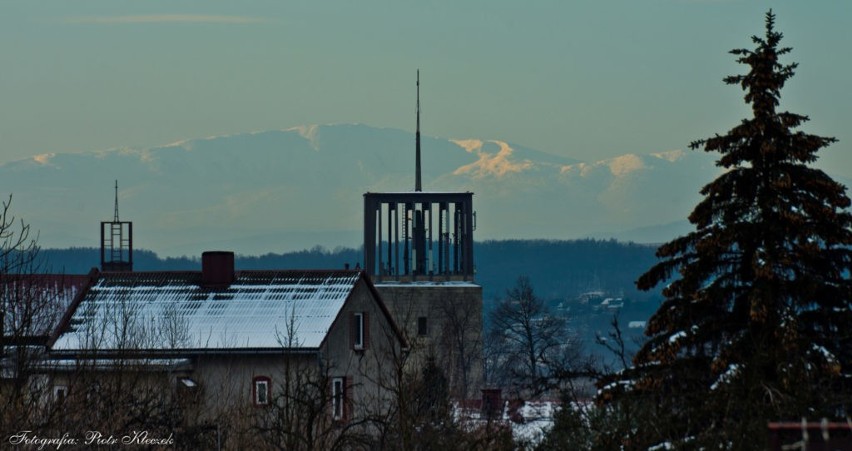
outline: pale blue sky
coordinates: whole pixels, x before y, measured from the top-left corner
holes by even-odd
[[[443,137],[499,139],[588,161],[632,152],[642,153],[685,148],[690,141],[728,130],[747,114],[739,89],[723,85],[722,77],[742,71],[727,50],[751,45],[749,36],[762,33],[764,11],[773,8],[799,70],[785,91],[782,107],[813,118],[804,130],[838,137],[841,141],[823,153],[823,165],[835,173],[852,178],[852,95],[848,86],[852,69],[852,1],[748,0],[410,1],[406,0],[252,1],[44,1],[0,2],[0,163],[46,152],[78,152],[126,146],[149,147],[183,139],[317,123],[359,122],[374,126],[414,130],[414,70],[421,68],[424,134]]]

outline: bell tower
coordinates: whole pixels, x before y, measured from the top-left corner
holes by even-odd
[[[451,396],[457,399],[466,399],[474,393],[478,394],[483,382],[482,337],[482,287],[474,283],[473,235],[476,217],[472,207],[473,192],[424,191],[421,174],[420,82],[418,69],[416,87],[415,176],[413,191],[364,193],[364,271],[369,274],[384,303],[411,344],[412,368],[420,368],[432,359],[445,371]]]
[[[473,232],[475,228],[475,214],[473,210],[471,192],[423,192],[421,175],[420,83],[418,69],[416,87],[415,179],[414,192],[364,193],[364,269],[377,281],[455,280],[472,281],[474,276],[473,249]]]

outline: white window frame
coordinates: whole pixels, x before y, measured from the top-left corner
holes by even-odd
[[[269,405],[270,389],[270,379],[266,377],[258,377],[254,379],[254,404],[257,406],[264,406]]]
[[[336,377],[332,379],[332,391],[331,395],[332,407],[332,416],[334,420],[343,420],[345,415],[345,398],[346,394],[345,379],[344,377]]]

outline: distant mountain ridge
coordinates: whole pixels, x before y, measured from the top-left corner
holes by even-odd
[[[188,140],[148,149],[125,148],[83,153],[49,153],[0,165],[3,193],[14,192],[13,212],[40,231],[40,242],[47,247],[98,246],[98,222],[113,217],[113,179],[119,179],[121,219],[134,221],[135,244],[167,256],[198,255],[205,249],[230,249],[246,255],[308,248],[314,245],[355,247],[361,244],[363,192],[406,191],[413,189],[414,138],[411,132],[353,124],[300,127]],[[477,215],[476,240],[526,238],[565,239],[612,236],[642,228],[645,239],[658,242],[672,237],[670,229],[656,226],[682,221],[699,198],[698,190],[718,173],[712,157],[702,152],[673,151],[626,155],[594,162],[583,162],[498,140],[423,138],[424,191],[473,191]]]

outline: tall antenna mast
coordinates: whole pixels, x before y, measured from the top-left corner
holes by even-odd
[[[118,191],[118,181],[115,179],[115,184],[114,217],[113,221],[101,221],[101,271],[132,271],[133,265],[133,254],[132,221],[120,221],[119,216]]]
[[[421,181],[421,146],[420,123],[420,101],[419,90],[420,86],[419,77],[419,68],[417,71],[417,80],[416,84],[417,88],[416,117],[416,168],[415,191],[419,192],[422,190]]]
[[[118,195],[118,183],[116,179],[115,182],[115,195],[114,216],[114,222],[119,222],[119,216]]]

